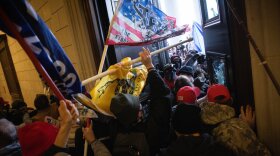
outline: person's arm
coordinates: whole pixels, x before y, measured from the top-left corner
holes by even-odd
[[[141,58],[142,63],[144,64],[148,71],[147,83],[150,85],[151,91],[151,96],[155,98],[159,98],[170,94],[170,90],[167,85],[166,85],[156,69],[152,63],[152,61],[150,53],[148,49],[143,48],[143,52],[139,53],[139,54]]]
[[[60,116],[61,119],[60,124],[60,128],[54,143],[53,146],[50,147],[45,154],[46,155],[53,155],[59,153],[67,153],[68,151],[68,149],[66,147],[72,124],[73,120],[74,121],[76,122],[79,114],[77,108],[69,101],[68,100],[64,101],[60,100],[60,105],[58,109]],[[67,107],[66,104],[66,103],[68,104],[68,108]],[[69,108],[72,109],[69,111],[68,109]]]
[[[151,101],[149,105],[149,119],[148,124],[150,128],[149,127],[150,138],[148,138],[155,146],[159,146],[161,144],[166,144],[167,142],[167,138],[169,134],[170,127],[171,107],[171,103],[172,101],[171,96],[171,92],[159,74],[154,68],[152,64],[151,56],[149,51],[143,48],[143,52],[139,54],[141,58],[142,63],[145,65],[148,70],[149,71],[147,80],[146,80],[150,87],[151,91]]]
[[[82,129],[83,133],[85,138],[88,142],[90,144],[95,156],[111,156],[111,154],[104,144],[102,142],[97,139],[96,138],[92,128],[92,124],[91,122],[90,126]]]
[[[61,119],[60,125],[61,125],[57,136],[55,141],[54,144],[55,145],[59,147],[65,148],[67,144],[68,140],[68,139],[72,125],[72,122],[77,120],[78,116],[78,111],[75,106],[71,102],[67,100],[66,102],[64,101],[60,101],[60,105],[59,108],[58,108]],[[67,108],[66,103],[68,104],[69,108],[71,108],[70,112]]]

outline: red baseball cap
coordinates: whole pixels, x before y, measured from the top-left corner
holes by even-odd
[[[44,122],[33,122],[35,123],[28,124],[18,130],[18,134],[19,142],[20,143],[23,156],[33,156],[44,155],[44,154],[53,144],[56,138],[59,129],[55,127],[54,126]]]
[[[200,89],[197,87],[183,86],[185,87],[180,88],[178,92],[177,93],[177,101],[180,102],[186,103],[193,104],[196,102],[197,98],[200,94]]]
[[[231,97],[229,91],[226,86],[220,84],[216,84],[211,86],[210,86],[207,91],[207,94],[208,102],[216,102],[216,97],[220,96],[224,96],[224,99],[221,101],[226,101],[230,99]]]

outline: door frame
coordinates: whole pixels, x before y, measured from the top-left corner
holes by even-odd
[[[222,52],[227,62],[226,63],[228,70],[226,74],[229,80],[227,86],[229,87],[232,96],[234,100],[234,106],[236,109],[238,115],[239,113],[239,109],[241,105],[249,104],[254,105],[253,81],[252,76],[251,60],[248,40],[245,34],[242,29],[237,22],[229,9],[227,5],[226,0],[217,0],[218,4],[219,16],[212,21],[207,21],[203,12],[202,13],[205,33],[212,30],[219,31],[220,28],[223,32],[219,32],[215,34],[212,31],[212,34],[208,33],[206,36],[206,38],[208,34],[208,41],[205,42],[206,54],[207,55],[211,54],[211,52]],[[242,0],[231,0],[237,12],[241,17],[246,22],[246,15],[245,2]],[[214,41],[212,36],[209,40],[210,35],[224,36],[225,35],[229,37],[225,40],[221,40]],[[214,46],[215,42],[221,42],[219,46],[224,48],[222,49],[218,49]],[[202,9],[204,8],[205,0],[200,0],[201,5]],[[227,29],[225,31],[221,29]],[[221,43],[225,41],[227,43]],[[209,54],[206,53],[209,52]],[[212,75],[213,78],[213,72]]]
[[[5,66],[0,62],[2,65],[3,71],[6,81],[9,91],[10,94],[12,98],[12,100],[21,99],[23,99],[23,97],[19,83],[18,79],[13,62],[11,54],[9,48],[7,40],[7,36],[5,34],[1,34],[0,37],[0,45],[2,41],[3,43],[4,41],[4,47],[0,47],[0,53],[2,53],[2,49],[4,53],[6,53],[7,58],[4,58],[8,60],[8,63],[12,72],[12,76],[11,74],[12,78],[13,76],[12,80],[8,76],[3,67]],[[13,93],[13,91],[11,91],[13,87],[12,88],[11,83],[14,83],[16,88],[16,93]],[[8,82],[8,81],[12,81],[12,82]]]

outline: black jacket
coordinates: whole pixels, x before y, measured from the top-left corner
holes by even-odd
[[[115,122],[109,125],[115,125],[109,129],[116,130],[113,134],[114,135],[121,133],[137,132],[141,132],[145,133],[146,139],[149,146],[150,155],[156,155],[161,147],[167,147],[169,137],[170,129],[171,107],[171,92],[159,74],[156,70],[150,70],[146,82],[150,89],[150,98],[149,96],[150,101],[145,108],[148,109],[146,116],[144,121],[135,125],[128,127],[122,127],[121,123]]]
[[[145,106],[145,110],[147,109],[144,121],[132,126],[127,127],[123,127],[117,120],[113,119],[101,119],[100,116],[97,120],[93,120],[94,130],[96,137],[99,138],[105,137],[109,135],[111,139],[105,144],[111,152],[116,137],[118,133],[140,132],[145,134],[148,145],[149,145],[150,155],[154,155],[159,152],[160,147],[167,147],[168,140],[170,128],[171,106],[171,92],[169,88],[168,88],[159,74],[156,70],[151,70],[148,74],[146,82],[149,86],[150,90],[150,102]],[[80,149],[83,150],[83,148]]]
[[[191,156],[215,156],[234,155],[233,152],[229,151],[228,149],[213,141],[212,137],[208,135],[203,135],[199,136],[181,136],[176,139],[166,150],[162,151],[161,155],[159,156],[186,156],[184,155]]]
[[[150,152],[153,154],[157,152],[158,152],[159,148],[167,145],[170,129],[171,107],[172,100],[171,97],[171,92],[167,85],[165,84],[163,80],[159,74],[156,70],[152,70],[148,73],[147,82],[149,84],[151,93],[150,97],[151,101],[149,105],[149,114],[145,124],[146,124],[146,128],[145,130],[148,143],[150,147]]]

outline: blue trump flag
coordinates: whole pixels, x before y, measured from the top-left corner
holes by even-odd
[[[66,55],[63,49],[55,37],[47,26],[35,11],[29,3],[25,0],[0,0],[0,4],[1,8],[12,22],[16,25],[17,29],[28,45],[32,50],[38,60],[47,72],[53,81],[59,89],[64,96],[68,98],[73,94],[82,92],[82,86],[78,76],[74,68],[69,59]],[[11,36],[14,37],[12,33],[7,29],[6,25],[3,20],[0,20],[0,29]]]

